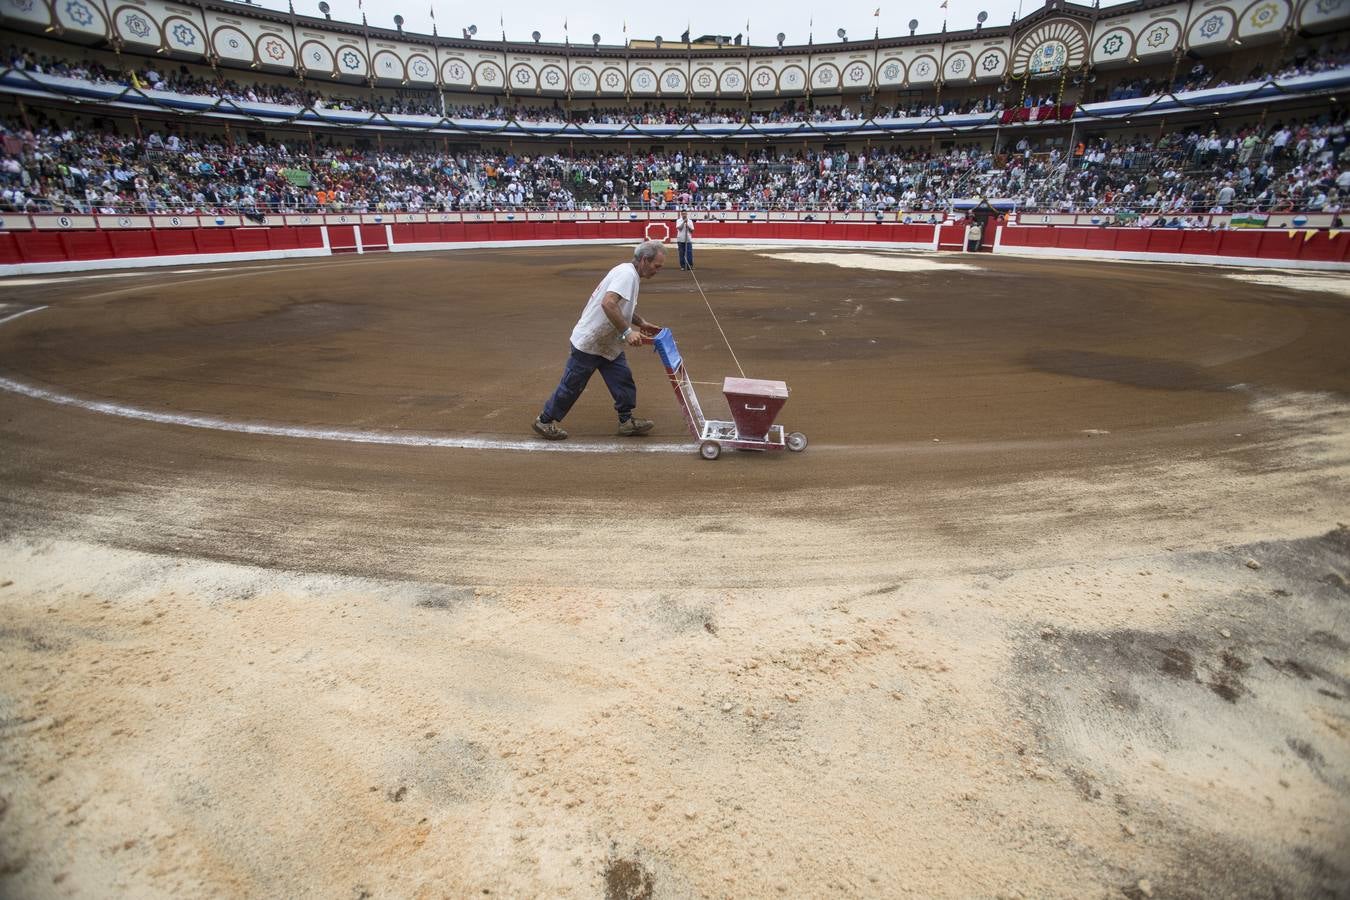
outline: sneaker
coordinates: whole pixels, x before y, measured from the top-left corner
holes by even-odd
[[[620,423],[617,433],[622,436],[637,436],[644,435],[652,430],[655,423],[651,420],[634,417],[626,421]]]
[[[568,438],[568,433],[555,422],[544,423],[541,419],[537,418],[532,423],[533,430],[540,436],[548,440],[562,440]]]

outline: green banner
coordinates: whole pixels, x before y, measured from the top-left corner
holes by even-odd
[[[293,169],[282,169],[281,174],[293,185],[299,187],[309,187],[311,183],[311,175],[307,170]]]
[[[1269,217],[1267,214],[1246,213],[1233,215],[1230,221],[1230,227],[1235,228],[1261,228],[1266,227]]]
[[[649,183],[650,192],[654,195],[663,195],[670,186],[669,180],[654,180]]]

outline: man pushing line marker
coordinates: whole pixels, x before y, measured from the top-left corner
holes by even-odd
[[[636,248],[632,262],[620,264],[609,271],[590,296],[570,337],[571,350],[559,385],[532,425],[534,432],[548,440],[564,440],[569,435],[559,424],[583,392],[592,374],[599,370],[613,398],[619,421],[618,434],[624,436],[646,435],[654,426],[653,421],[632,416],[637,398],[636,385],[624,354],[625,346],[639,346],[644,338],[654,336],[661,328],[642,319],[635,310],[641,279],[652,278],[664,265],[665,246],[659,241],[646,241]]]

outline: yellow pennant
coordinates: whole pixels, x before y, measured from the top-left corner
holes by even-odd
[[[1296,237],[1299,233],[1297,229],[1291,229],[1287,231],[1288,237],[1292,238]]]
[[[1341,230],[1329,230],[1328,235],[1329,239],[1334,240],[1342,233]]]
[[[1304,238],[1305,242],[1310,239],[1317,234],[1317,229],[1309,229],[1304,232]]]

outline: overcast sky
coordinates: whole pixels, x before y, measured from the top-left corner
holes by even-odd
[[[907,35],[909,19],[919,20],[918,33],[939,32],[945,19],[950,30],[973,28],[979,11],[989,12],[988,25],[1006,25],[1020,6],[1022,16],[1039,7],[1041,0],[947,0],[948,8],[940,8],[941,0],[919,0],[903,4],[866,0],[832,3],[821,0],[745,0],[734,4],[721,0],[686,0],[681,4],[625,5],[595,4],[579,5],[531,0],[485,5],[448,2],[444,0],[360,0],[371,26],[394,28],[393,15],[402,14],[406,31],[430,34],[432,9],[440,35],[460,37],[462,29],[475,24],[479,40],[499,40],[504,27],[509,40],[527,41],[536,29],[544,42],[563,42],[565,20],[572,43],[589,43],[592,34],[600,33],[602,44],[622,45],[626,21],[628,39],[650,39],[658,35],[674,42],[688,27],[694,37],[704,34],[735,35],[746,32],[748,20],[751,44],[773,46],[778,32],[784,32],[787,44],[804,43],[812,32],[816,43],[838,42],[837,30],[844,28],[850,40],[870,39],[878,26],[883,36]],[[333,19],[360,23],[361,14],[357,0],[328,0]],[[318,17],[318,0],[295,0],[296,13]],[[287,0],[253,0],[254,5],[285,11]],[[873,16],[880,2],[880,16]]]

